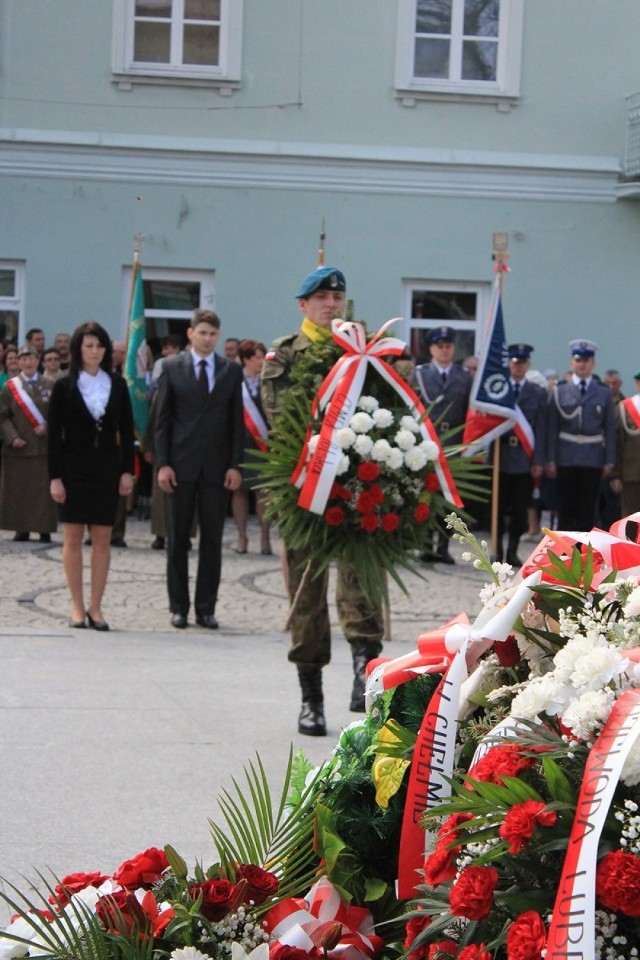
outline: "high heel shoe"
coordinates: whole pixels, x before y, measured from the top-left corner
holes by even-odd
[[[104,632],[109,631],[110,628],[108,623],[104,621],[96,621],[91,615],[88,610],[86,615],[89,626],[93,629],[97,631]]]
[[[81,629],[86,629],[86,624],[84,619],[78,621],[70,620],[68,625],[70,628]]]

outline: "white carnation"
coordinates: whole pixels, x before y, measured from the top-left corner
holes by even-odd
[[[387,466],[392,470],[399,470],[404,464],[404,456],[402,451],[397,447],[391,447],[389,456],[386,462]]]
[[[640,738],[638,738],[632,747],[623,765],[621,776],[622,782],[629,786],[634,786],[640,783]]]
[[[573,734],[580,739],[587,740],[594,733],[599,733],[602,729],[608,718],[612,708],[615,697],[614,690],[589,690],[577,699],[572,701],[562,716],[563,723],[570,728]]]
[[[427,460],[426,455],[419,445],[408,450],[404,455],[404,462],[408,469],[415,471],[421,470],[426,466]]]
[[[350,464],[349,457],[345,454],[343,454],[340,459],[336,472],[336,475],[341,475],[345,473],[349,470]]]
[[[374,422],[372,418],[368,413],[362,411],[355,414],[351,419],[349,425],[354,432],[361,434],[367,433],[372,429]]]
[[[362,410],[369,413],[372,413],[378,409],[379,403],[375,397],[371,396],[361,396],[357,405],[358,409]]]
[[[354,451],[363,457],[369,456],[374,445],[374,441],[366,434],[357,435],[354,445]]]
[[[634,617],[640,615],[640,586],[636,586],[634,590],[629,595],[624,605],[624,613],[626,617]]]
[[[591,690],[601,689],[624,672],[627,662],[616,648],[611,646],[600,646],[585,654],[576,660],[574,670],[569,679],[577,689],[584,688]]]
[[[406,415],[401,418],[400,423],[401,429],[409,431],[416,434],[420,432],[420,427],[419,422],[412,416]]]
[[[389,442],[383,438],[379,440],[375,441],[371,450],[371,458],[377,462],[386,463],[391,455],[392,448]]]
[[[414,434],[410,430],[400,429],[395,435],[394,439],[398,447],[403,451],[407,451],[416,444],[416,439]]]
[[[423,440],[418,447],[424,451],[427,461],[434,461],[438,459],[438,452],[439,454],[438,446],[433,440]]]
[[[372,418],[376,427],[380,429],[385,429],[391,427],[394,422],[393,414],[387,408],[379,408],[373,412]]]
[[[511,706],[511,715],[523,719],[533,719],[544,713],[551,715],[561,714],[571,699],[572,689],[558,682],[553,675],[549,674],[530,681],[514,699]]]
[[[334,435],[335,442],[344,450],[349,449],[354,443],[356,439],[356,434],[350,427],[345,427],[336,431]]]
[[[594,644],[593,639],[581,634],[578,634],[569,640],[556,654],[553,659],[556,675],[561,681],[568,681],[574,671],[576,662],[580,658],[589,654],[594,648]]]

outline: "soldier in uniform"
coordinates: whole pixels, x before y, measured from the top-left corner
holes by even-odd
[[[335,267],[321,267],[309,274],[302,282],[295,296],[304,318],[298,332],[275,340],[266,356],[261,377],[262,404],[268,422],[272,424],[279,410],[283,395],[290,385],[292,368],[308,348],[331,337],[331,320],[344,310],[346,283],[344,274]],[[330,627],[327,601],[328,569],[318,576],[313,568],[307,575],[296,601],[291,620],[291,644],[287,657],[297,668],[302,695],[302,704],[298,722],[298,733],[313,736],[326,735],[321,669],[330,661]],[[367,663],[381,653],[384,625],[380,603],[363,594],[352,567],[338,561],[336,601],[341,628],[352,649],[354,676],[350,710],[364,712],[365,669]],[[306,552],[287,548],[288,588],[291,601],[295,598],[308,561]]]
[[[640,510],[640,371],[635,376],[636,394],[630,397],[624,398],[618,403],[616,411],[618,424],[617,429],[617,456],[614,476],[610,482],[614,492],[621,495],[621,506],[622,516],[625,517]]]
[[[549,402],[547,472],[551,478],[557,477],[557,488],[559,507],[559,529],[564,530],[590,530],[593,524],[601,477],[609,477],[615,467],[616,433],[614,405],[610,389],[592,376],[598,345],[591,340],[572,340],[569,345],[571,350],[571,377],[555,385]]]
[[[430,332],[427,339],[431,361],[416,367],[415,380],[435,428],[445,446],[461,442],[459,432],[449,437],[443,435],[453,428],[460,427],[465,423],[472,381],[469,371],[453,362],[456,331],[451,326],[440,326]],[[428,550],[420,556],[422,560],[451,564],[455,562],[449,551],[449,538],[451,533],[442,528],[437,531],[435,552]]]
[[[545,389],[525,377],[530,365],[530,358],[534,348],[530,344],[517,343],[508,346],[511,383],[517,405],[530,425],[534,446],[532,455],[524,448],[522,431],[514,429],[500,436],[498,534],[498,561],[505,560],[515,568],[522,566],[517,551],[520,538],[528,529],[527,509],[531,501],[534,478],[541,477],[545,461],[545,442],[547,393]],[[503,538],[506,531],[507,537],[506,553],[503,549]]]

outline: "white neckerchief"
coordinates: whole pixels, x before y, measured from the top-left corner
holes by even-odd
[[[84,370],[79,373],[78,380],[78,386],[84,401],[90,413],[96,420],[104,415],[111,391],[112,382],[111,378],[101,367],[94,377]]]

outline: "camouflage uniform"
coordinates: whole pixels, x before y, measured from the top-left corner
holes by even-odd
[[[291,646],[287,655],[290,661],[302,666],[321,668],[330,662],[330,626],[327,600],[328,570],[317,576],[317,566],[312,565],[294,610],[291,621]],[[345,637],[355,651],[365,647],[369,660],[381,652],[384,627],[380,602],[365,595],[359,585],[353,568],[338,561],[336,598],[339,621]],[[261,393],[263,408],[268,421],[272,423],[280,407],[281,398],[290,385],[290,372],[297,360],[312,344],[312,340],[301,331],[275,340],[267,355],[262,372]],[[287,549],[290,600],[294,598],[308,562],[306,551]]]

